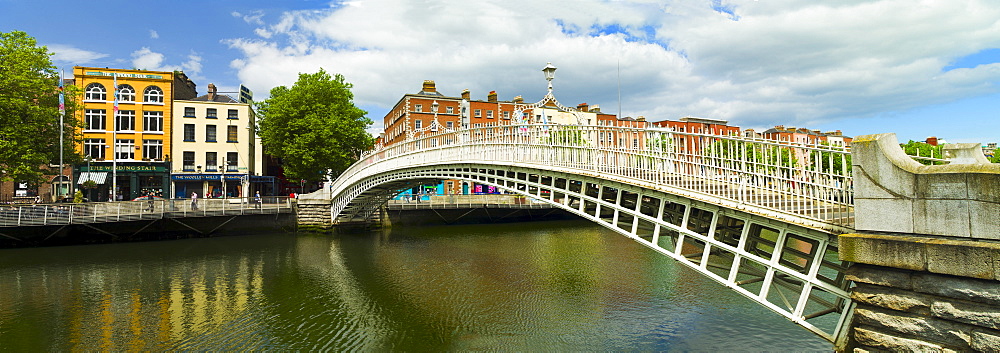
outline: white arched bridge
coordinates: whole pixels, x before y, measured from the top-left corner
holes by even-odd
[[[494,186],[506,192],[528,196],[568,211],[625,235],[739,292],[834,343],[841,342],[852,311],[843,265],[837,256],[837,235],[852,232],[854,226],[850,151],[844,147],[680,132],[656,128],[634,128],[618,126],[532,124],[494,126],[433,133],[369,151],[322,192],[332,198],[331,216],[335,224],[373,219],[387,200],[407,189],[448,180]]]

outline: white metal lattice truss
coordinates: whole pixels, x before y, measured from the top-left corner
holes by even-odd
[[[464,180],[535,198],[569,211],[621,233],[708,276],[835,343],[844,339],[842,327],[849,319],[852,307],[836,249],[836,234],[851,231],[853,216],[849,151],[835,147],[677,132],[667,130],[600,126],[534,124],[497,126],[445,132],[371,151],[329,186],[333,200],[331,215],[336,223],[370,219],[387,199],[410,187],[449,179]]]

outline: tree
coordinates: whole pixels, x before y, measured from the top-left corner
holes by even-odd
[[[353,102],[352,86],[339,74],[332,77],[322,69],[318,72],[311,74],[300,73],[297,82],[290,88],[283,86],[273,88],[270,92],[270,98],[257,104],[259,120],[257,126],[265,152],[282,159],[285,176],[290,179],[303,179],[309,181],[320,181],[325,174],[335,178],[360,157],[361,153],[372,147],[373,138],[365,129],[373,122],[366,117],[367,112],[355,106]]]
[[[1000,148],[998,148],[994,150],[992,155],[989,159],[991,163],[1000,163]]]
[[[51,163],[58,163],[60,134],[59,117],[59,76],[51,61],[47,48],[37,46],[35,39],[20,31],[15,31],[8,33],[0,32],[0,180],[14,180],[32,182],[40,182],[43,175],[42,167]],[[79,138],[75,128],[79,123],[73,117],[73,95],[76,90],[72,87],[67,87],[64,133],[64,162],[69,163],[80,162],[80,157],[73,149]]]
[[[910,140],[905,144],[901,144],[901,147],[907,155],[922,157],[943,158],[942,149],[941,145],[934,146],[923,142],[918,142]],[[919,163],[927,165],[944,164],[943,162],[938,162],[930,160],[920,159],[914,159]]]

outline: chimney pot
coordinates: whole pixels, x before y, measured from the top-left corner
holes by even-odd
[[[216,87],[213,82],[208,85],[208,100],[210,101],[214,101],[217,95],[216,92],[217,92]]]
[[[424,80],[423,83],[422,87],[422,91],[428,93],[432,93],[436,92],[436,86],[435,81],[431,80]]]
[[[471,100],[471,94],[469,89],[464,89],[461,94],[461,97],[465,100]]]
[[[496,91],[490,91],[488,95],[488,102],[497,102],[497,95]]]

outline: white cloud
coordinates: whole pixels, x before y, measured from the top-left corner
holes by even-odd
[[[150,30],[149,32],[150,34],[150,38],[153,39],[158,39],[159,37],[159,36],[158,32],[154,30]]]
[[[253,25],[263,25],[264,23],[262,19],[264,15],[264,12],[260,10],[255,10],[248,14],[245,14],[235,11],[230,14],[234,17],[240,18],[247,23]]]
[[[189,77],[198,78],[202,70],[201,57],[195,53],[191,53],[187,57],[188,60],[178,65],[164,64],[165,57],[164,54],[153,51],[147,47],[144,47],[131,53],[132,61],[132,66],[143,70],[162,71],[166,71],[183,70]]]
[[[100,53],[77,48],[72,46],[57,44],[50,44],[45,46],[53,53],[52,60],[77,65],[90,63],[109,56],[108,54]]]
[[[539,70],[549,61],[557,66],[555,93],[566,106],[584,102],[601,105],[604,111],[616,112],[619,62],[624,115],[643,115],[652,120],[673,119],[687,115],[726,119],[743,126],[764,126],[772,122],[812,124],[847,117],[862,117],[996,91],[1000,80],[998,64],[943,72],[948,64],[965,55],[1000,46],[1000,7],[984,0],[968,0],[951,2],[890,0],[819,3],[806,0],[722,1],[732,14],[714,10],[707,1],[680,0],[662,4],[646,1],[577,1],[570,5],[527,0],[450,2],[446,1],[370,0],[319,11],[287,12],[279,21],[256,30],[257,39],[232,39],[230,46],[242,51],[244,57],[232,62],[242,81],[258,88],[292,84],[300,72],[314,72],[320,68],[347,76],[359,104],[389,108],[402,94],[417,92],[423,79],[433,79],[442,93],[455,96],[468,87],[476,99],[483,99],[489,90],[497,90],[503,100],[522,94],[527,102],[542,98],[546,84]]]

